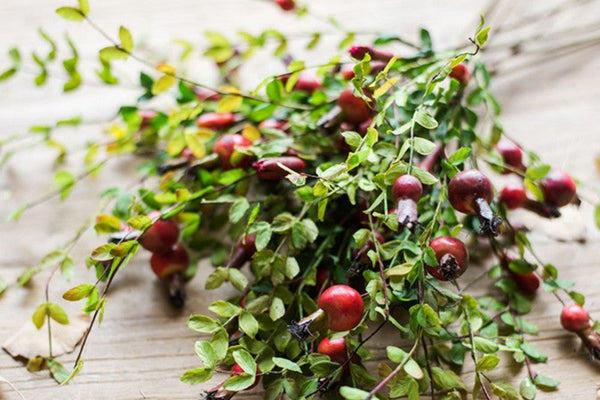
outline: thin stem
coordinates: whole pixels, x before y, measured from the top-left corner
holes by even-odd
[[[430,380],[431,400],[435,400],[435,392],[433,375],[428,353],[428,348],[427,344],[425,340],[422,340],[421,342],[426,362],[426,366]]]
[[[416,351],[418,347],[422,337],[422,330],[420,329],[414,344],[406,356],[398,366],[385,378],[373,389],[367,395],[364,400],[370,400],[380,391],[402,370],[406,363],[410,360],[412,356]]]
[[[475,366],[477,366],[478,360],[477,361],[476,351],[473,332],[469,315],[467,310],[463,308],[463,313],[465,317],[465,321],[467,322],[469,337],[471,344],[471,357]],[[476,375],[478,376],[481,387],[484,394],[487,400],[492,400],[492,399],[485,386],[481,378],[483,374],[476,371]]]

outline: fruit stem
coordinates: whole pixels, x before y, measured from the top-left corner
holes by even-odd
[[[288,326],[288,330],[293,336],[299,340],[303,341],[314,335],[312,334],[326,327],[327,321],[326,315],[325,311],[319,308],[314,312],[298,322],[293,322]]]
[[[329,130],[335,127],[341,123],[344,117],[343,111],[341,107],[336,104],[332,109],[320,118],[317,123],[317,126],[325,130]]]
[[[185,276],[181,272],[177,272],[172,274],[168,277],[167,287],[169,300],[172,305],[177,308],[181,308],[184,306],[186,298],[185,281]]]
[[[482,231],[490,235],[494,236],[498,235],[498,227],[502,224],[502,219],[499,217],[494,215],[489,205],[486,200],[482,198],[479,198],[475,200],[477,211],[481,219],[482,225]]]
[[[416,202],[411,199],[400,199],[397,203],[397,215],[399,230],[403,230],[403,228],[406,228],[412,232],[418,224],[417,215],[418,215]]]
[[[580,338],[587,349],[590,353],[593,359],[597,361],[600,360],[600,335],[590,325],[582,330],[576,333]]]
[[[240,269],[246,261],[250,258],[248,253],[245,249],[244,247],[238,247],[235,251],[230,261],[228,266],[231,267]]]
[[[558,209],[552,206],[530,199],[526,199],[522,207],[542,217],[547,218],[557,218],[561,216],[561,214]]]

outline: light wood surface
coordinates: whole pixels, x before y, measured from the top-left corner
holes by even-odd
[[[202,265],[189,286],[189,301],[182,312],[174,312],[167,304],[147,265],[148,254],[142,253],[125,269],[110,294],[104,322],[93,331],[84,354],[85,366],[80,375],[67,386],[58,387],[46,372],[28,373],[22,364],[0,351],[0,375],[13,383],[28,400],[71,399],[193,399],[223,377],[219,376],[200,386],[189,386],[178,381],[182,371],[200,365],[192,346],[199,336],[184,326],[188,315],[205,310],[212,301],[232,294],[227,288],[209,292],[201,289],[210,267]],[[581,193],[594,200],[593,189],[600,184],[593,160],[600,152],[597,118],[600,114],[600,53],[597,46],[537,63],[534,58],[517,57],[505,61],[493,87],[503,107],[502,121],[507,132],[526,147],[534,149],[550,164],[571,171],[585,186]],[[107,31],[115,34],[120,23],[129,27],[137,40],[142,39],[157,49],[163,49],[173,38],[182,37],[201,44],[202,30],[220,30],[233,36],[238,29],[256,32],[270,26],[286,32],[306,32],[312,29],[331,30],[320,21],[308,18],[298,21],[258,0],[176,0],[168,2],[153,0],[91,0],[93,18]],[[94,84],[68,96],[59,96],[64,78],[56,65],[47,87],[39,91],[31,82],[34,75],[28,73],[0,86],[0,136],[23,133],[32,125],[48,123],[81,114],[88,123],[74,130],[61,130],[58,134],[72,149],[81,149],[87,138],[102,135],[103,121],[109,120],[121,104],[134,101],[139,93],[130,89],[109,89]],[[66,204],[53,200],[24,214],[19,223],[0,222],[0,275],[12,283],[25,267],[34,265],[44,254],[65,242],[96,208],[98,195],[112,186],[134,182],[132,160],[124,159],[109,165],[99,178],[77,186]],[[419,26],[429,27],[439,48],[465,43],[485,5],[478,0],[433,1],[353,0],[309,1],[318,15],[334,14],[346,28],[364,31],[384,30],[414,37]],[[593,224],[593,207],[586,203],[578,210],[567,210],[561,220],[550,222],[527,219],[534,229],[531,236],[542,258],[559,266],[561,278],[576,281],[576,288],[587,296],[587,307],[594,317],[600,317],[598,248],[600,236]],[[580,348],[578,340],[561,329],[558,319],[560,305],[551,295],[540,291],[529,319],[540,326],[540,334],[531,341],[549,354],[549,363],[536,365],[535,370],[561,380],[559,392],[539,393],[537,399],[595,399],[600,370]],[[65,2],[34,0],[3,0],[0,4],[0,51],[16,43],[28,54],[32,50],[47,51],[34,30],[40,25],[58,39],[67,30],[80,46],[84,76],[93,76],[95,51],[107,43],[85,24],[68,24],[54,15],[53,9]],[[39,147],[29,147],[0,171],[1,219],[21,204],[37,197],[51,187],[53,153]],[[12,284],[0,300],[0,343],[29,320],[34,308],[43,301],[43,290],[48,273],[40,273],[27,289]],[[549,34],[555,30],[598,22],[599,2],[580,1],[558,16],[542,21],[528,30],[504,33],[497,41],[534,34]],[[490,19],[492,26],[531,15],[565,1],[499,1]],[[52,285],[50,298],[57,302],[65,289],[93,278],[83,267],[83,257],[102,240],[88,232],[74,250],[78,271],[71,284],[56,278]],[[259,59],[242,73],[249,82],[258,82],[265,73],[281,73],[281,65]],[[385,358],[384,345],[393,339],[382,332],[373,343],[375,358],[366,364],[371,368]],[[494,372],[494,377],[518,382],[525,372],[509,365]],[[326,61],[335,38],[328,38],[310,64]],[[215,74],[200,64],[191,71],[196,79],[208,82]],[[118,69],[134,81],[139,65],[128,61]],[[20,398],[6,384],[0,383],[0,400]],[[72,354],[59,358],[68,366],[76,356]],[[72,168],[81,167],[76,156],[67,161]],[[261,397],[260,389],[240,397]],[[4,53],[0,55],[1,69],[9,62]],[[468,366],[464,372],[468,380],[473,371]],[[482,285],[476,291],[483,294],[488,288]],[[27,70],[36,71],[30,62]],[[543,44],[559,43],[558,39]]]

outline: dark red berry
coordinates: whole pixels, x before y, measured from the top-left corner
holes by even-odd
[[[294,87],[295,90],[302,91],[311,94],[316,90],[321,88],[322,86],[321,82],[315,78],[310,76],[301,75],[295,84]]]
[[[283,121],[272,119],[266,119],[268,120],[261,121],[258,126],[260,128],[265,128],[281,130],[285,130],[289,127],[289,123],[285,121]]]
[[[510,270],[510,275],[517,285],[521,290],[527,293],[535,293],[540,285],[540,280],[538,276],[533,272],[526,274],[518,273]]]
[[[569,331],[574,332],[579,332],[590,326],[590,317],[588,312],[582,307],[578,305],[574,304],[570,304],[563,307],[560,318],[563,328]]]
[[[346,337],[331,339],[325,337],[319,344],[317,348],[317,352],[325,355],[329,356],[331,360],[340,364],[344,364],[348,359],[348,353],[346,345]]]
[[[540,187],[543,193],[545,202],[550,205],[556,207],[561,207],[570,203],[576,197],[576,184],[572,177],[566,172],[558,170],[551,170],[540,182]]]
[[[300,158],[292,156],[283,156],[279,157],[265,158],[253,163],[253,166],[256,170],[258,178],[264,180],[280,180],[286,177],[289,173],[288,171],[280,167],[280,164],[296,172],[302,172],[305,167],[305,162]]]
[[[327,327],[332,330],[338,332],[354,329],[360,322],[362,318],[364,309],[364,303],[361,296],[356,290],[349,286],[345,285],[335,285],[326,289],[319,298],[318,303],[318,307],[326,313],[327,317]]]
[[[514,171],[513,170],[523,171],[527,168],[523,164],[523,153],[522,149],[518,145],[511,141],[503,137],[493,148],[502,156],[504,164],[511,168],[506,168],[501,172],[504,174],[508,174]]]
[[[430,247],[434,250],[438,266],[425,265],[426,271],[438,280],[447,281],[453,280],[461,276],[466,270],[468,266],[468,253],[463,242],[455,238],[446,236],[441,236],[434,239],[430,242]]]
[[[177,273],[185,273],[189,264],[189,259],[188,254],[184,247],[178,243],[172,247],[171,251],[164,253],[153,253],[150,259],[150,264],[153,271],[160,280],[165,279],[171,275]]]
[[[499,196],[499,200],[505,204],[508,209],[513,210],[522,207],[527,199],[527,194],[525,189],[522,185],[518,184],[508,184],[502,188]]]
[[[421,183],[418,179],[411,175],[402,175],[396,179],[392,187],[392,194],[397,206],[397,215],[399,227],[407,227],[410,231],[418,224],[417,203],[421,197],[423,192],[423,188]]]
[[[354,96],[352,89],[348,88],[341,92],[337,100],[337,104],[342,110],[345,121],[354,124],[360,124],[368,120],[372,115],[372,111],[364,99]]]
[[[464,213],[479,215],[482,225],[483,231],[493,235],[497,235],[497,229],[501,223],[501,219],[494,215],[489,205],[493,198],[493,187],[490,181],[487,177],[477,170],[468,170],[457,173],[451,180],[448,187],[448,194],[451,205],[457,210]]]
[[[295,7],[295,1],[293,0],[275,0],[275,2],[282,10],[286,11],[290,11],[294,9]]]
[[[450,77],[457,80],[457,81],[463,85],[466,85],[470,79],[471,73],[468,68],[465,64],[461,63],[453,67],[450,73],[449,74]]]
[[[237,244],[236,249],[233,254],[229,263],[229,267],[237,268],[241,268],[245,262],[249,261],[256,252],[255,239],[255,235],[247,235],[239,240]]]
[[[199,127],[221,130],[219,129],[225,129],[231,126],[235,123],[235,115],[232,113],[220,113],[210,112],[201,115],[196,121],[196,125]]]
[[[176,222],[171,219],[159,219],[143,233],[139,239],[140,245],[145,248],[145,249],[154,253],[166,253],[171,251],[173,246],[177,242],[179,235],[179,228]],[[161,214],[158,212],[154,212],[147,215],[151,218],[156,218]]]
[[[251,146],[252,142],[241,135],[237,134],[227,134],[220,137],[214,144],[213,150],[219,157],[223,169],[230,169],[236,167],[246,167],[250,161],[250,157],[246,155],[241,155],[241,157],[232,159],[236,147],[242,148]]]

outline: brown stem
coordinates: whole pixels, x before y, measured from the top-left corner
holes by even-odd
[[[527,210],[533,212],[542,217],[547,218],[557,218],[561,216],[561,214],[558,209],[554,207],[541,202],[529,199],[526,199],[522,207]]]
[[[600,360],[600,335],[590,326],[589,326],[576,334],[580,337],[580,338],[588,351],[589,351],[591,355],[594,360]]]

